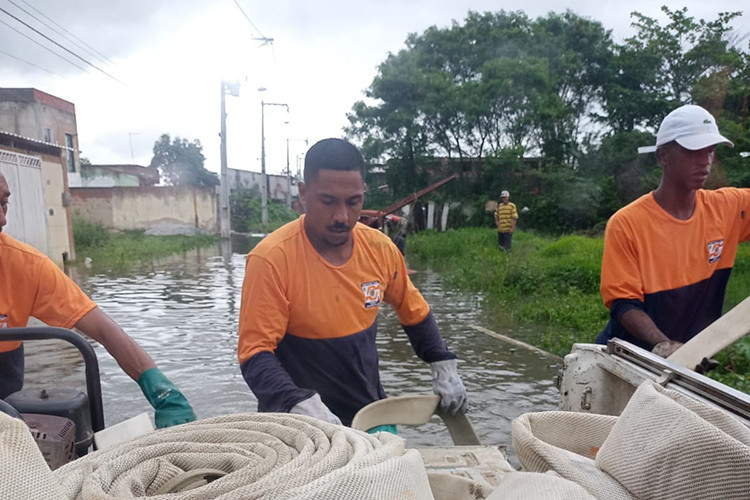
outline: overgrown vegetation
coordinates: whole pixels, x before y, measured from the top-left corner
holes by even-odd
[[[197,235],[187,236],[183,235],[165,236],[146,235],[143,230],[123,231],[118,233],[110,234],[107,229],[98,224],[74,217],[73,222],[73,230],[78,260],[81,261],[88,257],[98,266],[103,265],[120,268],[124,268],[135,262],[163,257],[197,248],[213,245],[218,242],[218,237],[214,235]]]
[[[261,195],[257,185],[250,189],[241,189],[232,191],[230,198],[231,226],[233,231],[244,233],[258,232],[262,231],[262,208]],[[299,214],[281,203],[268,202],[268,231],[272,231],[297,218]]]
[[[74,240],[77,248],[82,248],[89,249],[103,247],[109,243],[110,238],[110,234],[107,229],[103,226],[78,217],[73,217],[73,230]]]
[[[461,202],[472,215],[484,200],[497,200],[501,189],[509,189],[517,206],[530,208],[525,227],[550,234],[563,234],[600,227],[615,210],[657,186],[660,169],[652,155],[637,155],[637,146],[653,144],[655,131],[663,117],[681,104],[699,104],[715,115],[722,133],[736,144],[734,149],[718,147],[716,165],[706,187],[750,186],[750,176],[742,153],[750,150],[750,108],[750,56],[745,35],[731,30],[741,12],[724,12],[712,20],[694,19],[685,8],[662,8],[663,20],[632,13],[634,36],[620,42],[611,39],[611,32],[599,22],[568,11],[530,19],[523,11],[470,12],[462,22],[455,21],[448,27],[432,27],[408,37],[403,49],[386,57],[365,94],[368,99],[353,104],[346,135],[358,142],[371,167],[368,176],[369,195],[383,207],[455,172],[460,177],[430,196],[441,202]],[[468,217],[454,217],[453,227],[474,225]]]
[[[528,232],[517,232],[513,241],[513,252],[505,253],[497,251],[496,232],[485,228],[465,228],[441,233],[426,231],[409,236],[407,255],[412,265],[427,266],[443,275],[448,285],[472,292],[481,292],[507,316],[511,324],[532,324],[539,327],[538,336],[529,340],[540,347],[562,356],[568,353],[575,342],[592,342],[608,321],[608,311],[603,305],[598,291],[603,243],[603,238],[573,235],[555,239]],[[708,376],[750,393],[750,338],[744,338],[716,356],[722,365]],[[750,294],[750,246],[743,244],[738,251],[736,263],[727,289],[725,311],[733,307]]]
[[[683,104],[699,104],[714,115],[723,134],[735,144],[735,148],[719,147],[707,188],[727,186],[750,187],[746,155],[750,148],[750,53],[745,36],[730,28],[742,12],[721,12],[712,20],[694,19],[685,8],[664,8],[662,21],[633,12],[634,36],[617,43],[603,24],[570,11],[531,18],[522,11],[470,12],[463,21],[409,35],[403,49],[386,57],[362,100],[353,104],[346,135],[359,143],[370,166],[367,181],[381,207],[456,172],[459,178],[421,200],[452,204],[448,227],[459,228],[444,234],[424,233],[410,237],[408,255],[438,269],[452,285],[484,293],[514,320],[542,325],[537,344],[560,355],[568,352],[574,341],[592,341],[608,320],[598,290],[604,224],[616,210],[658,186],[661,170],[653,155],[639,155],[636,147],[653,144],[656,128],[667,113]],[[522,212],[512,254],[497,253],[491,215],[485,209],[486,202],[497,199],[504,188]],[[744,339],[718,356],[722,367],[710,375],[745,390],[750,389],[750,340]],[[750,294],[750,248],[741,247],[725,301],[728,309]],[[572,233],[591,235],[547,239],[536,234],[563,235]]]

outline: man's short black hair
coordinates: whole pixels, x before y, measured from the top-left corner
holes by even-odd
[[[304,174],[304,181],[307,183],[313,182],[317,179],[319,170],[326,169],[344,171],[359,170],[364,180],[365,174],[365,169],[364,160],[360,152],[354,145],[343,139],[331,138],[324,139],[314,144],[308,151],[305,157]]]

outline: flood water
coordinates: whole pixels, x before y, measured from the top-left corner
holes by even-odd
[[[245,256],[255,241],[235,240],[231,246],[227,243],[152,262],[135,265],[124,272],[82,267],[73,270],[74,278],[101,308],[115,319],[154,359],[161,370],[169,376],[187,396],[199,418],[257,410],[257,402],[242,377],[236,356],[238,323]],[[446,343],[459,357],[459,370],[470,397],[470,419],[482,443],[510,446],[510,422],[522,413],[556,409],[558,393],[553,381],[559,367],[555,361],[532,352],[510,346],[470,327],[476,325],[523,340],[525,332],[510,332],[503,324],[504,315],[478,296],[446,289],[437,273],[418,269],[411,277],[432,307]],[[389,395],[431,394],[429,367],[415,356],[393,312],[387,306],[380,312],[378,341],[383,386]],[[27,342],[26,388],[49,386],[85,388],[82,361],[76,350],[61,342]],[[121,371],[112,357],[99,344],[93,344],[99,359],[106,425],[111,425],[145,411],[152,415],[153,411],[134,382]],[[400,435],[412,446],[451,445],[450,437],[438,419],[420,428],[399,428]]]

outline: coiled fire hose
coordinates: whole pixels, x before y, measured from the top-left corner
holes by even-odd
[[[37,493],[44,484],[50,486],[45,498],[78,499],[144,498],[178,500],[235,499],[429,499],[433,498],[421,456],[414,450],[406,450],[402,438],[385,433],[371,435],[304,416],[284,414],[253,413],[217,417],[156,431],[111,448],[89,454],[46,475],[39,463],[25,462]],[[3,476],[6,489],[15,478]],[[16,474],[23,474],[22,464]]]

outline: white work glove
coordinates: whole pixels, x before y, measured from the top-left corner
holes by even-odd
[[[313,396],[298,403],[290,409],[290,413],[310,416],[329,423],[340,425],[342,425],[341,420],[334,414],[330,410],[322,401],[319,394],[315,393]]]
[[[433,392],[441,397],[439,408],[441,412],[451,415],[455,414],[460,411],[465,413],[468,408],[468,400],[466,390],[457,372],[457,359],[451,359],[430,363],[432,378],[432,384]]]

